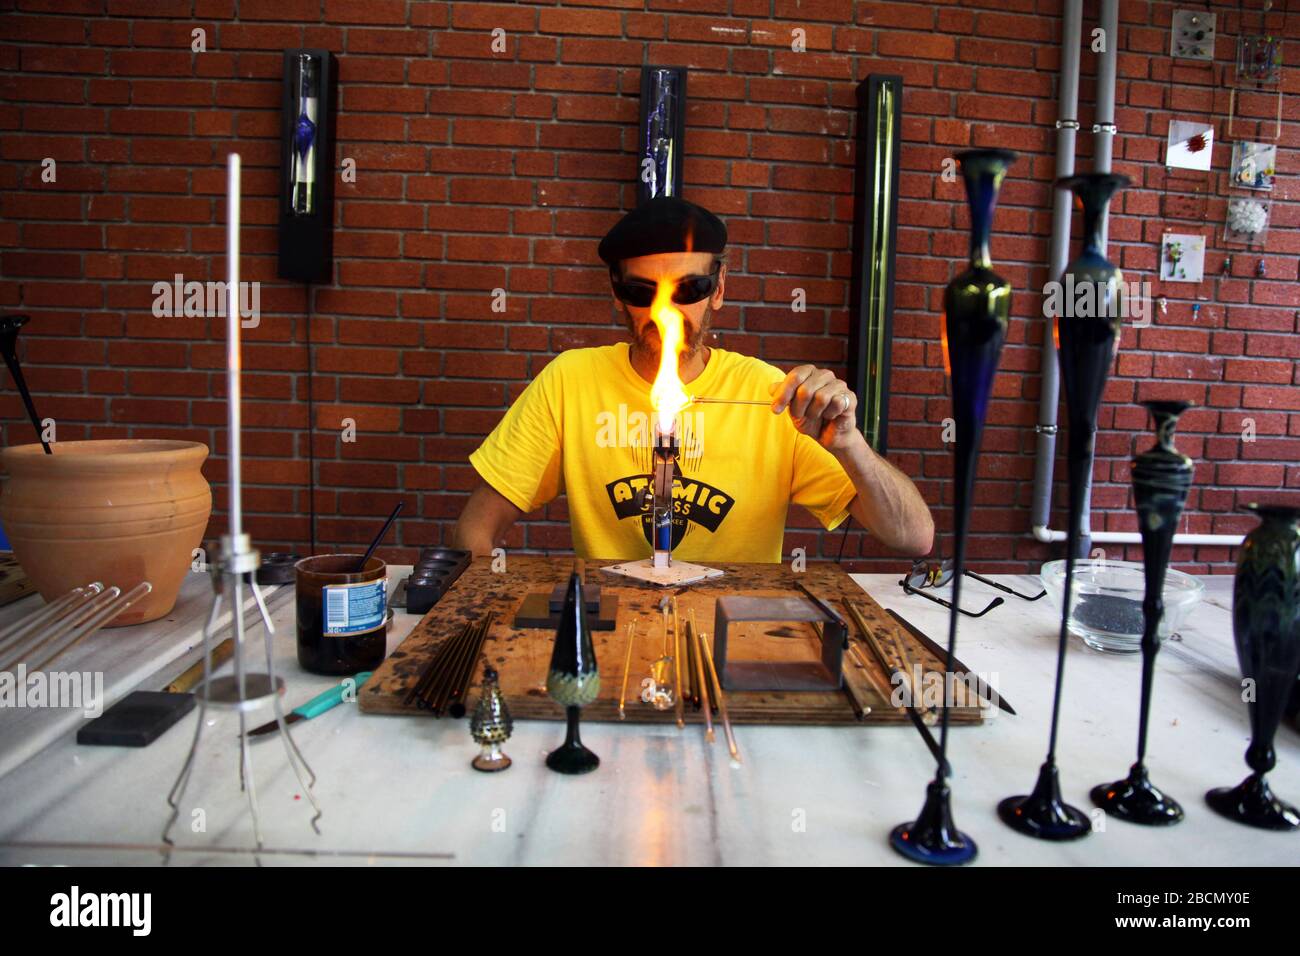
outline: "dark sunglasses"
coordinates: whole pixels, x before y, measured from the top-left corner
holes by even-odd
[[[928,562],[924,560],[916,560],[905,580],[907,586],[917,590],[928,587],[943,587],[949,583],[953,575],[953,560],[949,559],[942,562]],[[1020,593],[1015,590],[965,568],[963,574],[991,587],[1030,602],[1036,601],[1045,596],[1047,592],[1043,590],[1032,596]]]
[[[678,279],[671,300],[678,305],[696,304],[712,295],[717,285],[721,263],[716,262],[710,274],[686,276]],[[640,280],[626,280],[615,275],[611,269],[611,280],[615,295],[622,301],[631,306],[643,308],[651,306],[657,291],[657,284]]]
[[[950,609],[954,606],[949,601],[924,593],[923,589],[942,587],[951,582],[953,575],[953,561],[949,559],[941,562],[933,562],[922,560],[915,561],[910,571],[899,583],[906,593],[916,594]],[[963,574],[992,587],[1027,601],[1035,601],[1046,595],[1046,591],[1042,590],[1035,596],[1025,595],[973,572],[964,569]],[[960,613],[972,617],[980,617],[1004,602],[1002,598],[996,597],[980,612],[973,612],[957,608]]]

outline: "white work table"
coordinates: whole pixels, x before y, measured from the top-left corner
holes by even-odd
[[[912,726],[736,727],[743,764],[733,769],[721,738],[710,746],[696,726],[584,723],[581,737],[602,758],[599,770],[585,777],[567,778],[545,769],[543,755],[563,740],[562,723],[519,720],[505,748],[515,765],[499,775],[474,772],[467,720],[365,715],[348,703],[293,727],[294,738],[318,777],[315,792],[324,812],[319,836],[276,736],[256,742],[253,758],[265,843],[262,864],[342,863],[856,865],[909,865],[886,845],[890,828],[916,816],[935,763]],[[1208,577],[1205,600],[1159,655],[1148,760],[1153,781],[1182,802],[1188,817],[1174,828],[1146,828],[1111,820],[1084,840],[1066,844],[1042,843],[1008,830],[995,815],[998,800],[1031,789],[1046,749],[1058,626],[1049,598],[1031,604],[1012,597],[984,617],[962,621],[957,656],[1003,691],[1020,716],[1000,714],[980,726],[956,726],[950,740],[954,819],[980,846],[978,865],[1294,865],[1300,862],[1300,834],[1259,831],[1218,817],[1203,802],[1208,787],[1235,785],[1249,773],[1243,759],[1249,732],[1230,624],[1231,577]],[[147,748],[81,747],[74,742],[81,711],[0,712],[0,863],[158,864],[169,790],[190,746],[198,708]],[[1071,637],[1058,757],[1065,800],[1090,812],[1089,788],[1125,776],[1135,754],[1140,655],[1103,655]],[[196,767],[176,830],[172,864],[251,864],[252,830],[238,782],[237,715],[210,709]],[[210,593],[204,575],[191,574],[174,614],[149,626],[101,632],[57,664],[62,669],[103,669],[109,705],[133,688],[159,689],[193,658]],[[271,593],[278,672],[287,679],[286,712],[338,681],[304,672],[296,663],[292,587]],[[898,588],[897,573],[853,576],[883,607],[896,609],[941,644],[946,640],[947,610]],[[1273,790],[1293,803],[1300,801],[1300,734],[1286,722],[1278,731]],[[963,603],[974,609],[998,592],[967,578]],[[399,611],[388,634],[391,652],[419,619]],[[37,605],[37,597],[0,611],[0,626]],[[997,577],[1021,591],[1037,589],[1033,577]],[[190,832],[195,808],[206,816],[206,832]],[[254,632],[254,662],[263,653],[260,630]],[[390,586],[410,569],[392,567]]]

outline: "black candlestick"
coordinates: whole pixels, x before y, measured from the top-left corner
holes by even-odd
[[[901,824],[892,831],[890,841],[896,851],[914,861],[946,866],[971,862],[979,852],[974,841],[956,828],[952,818],[946,754],[948,740],[950,692],[960,605],[960,593],[973,484],[987,408],[1010,317],[1011,284],[992,271],[988,244],[999,187],[1017,154],[1007,150],[970,150],[958,154],[971,211],[971,239],[969,267],[947,284],[944,296],[945,318],[943,342],[952,388],[952,402],[956,431],[954,466],[954,566],[939,752],[934,780],[928,786],[922,810],[914,822]]]
[[[599,697],[600,681],[594,648],[584,609],[581,575],[576,569],[571,575],[548,673],[547,690],[552,699],[566,707],[567,731],[565,743],[546,757],[546,764],[551,770],[567,774],[581,774],[596,770],[600,758],[582,744],[579,734],[579,710]]]
[[[1084,249],[1062,274],[1062,287],[1068,294],[1089,285],[1094,295],[1082,299],[1082,308],[1069,299],[1054,320],[1061,379],[1068,412],[1069,527],[1067,533],[1066,567],[1049,748],[1032,793],[1005,799],[998,804],[998,815],[1007,825],[1027,835],[1050,840],[1081,839],[1090,832],[1089,818],[1079,809],[1065,804],[1061,796],[1056,750],[1075,560],[1081,538],[1087,479],[1092,466],[1098,410],[1118,339],[1123,309],[1123,281],[1121,271],[1105,259],[1100,250],[1102,215],[1114,191],[1129,184],[1128,177],[1094,173],[1058,179],[1056,186],[1074,191],[1084,210]]]
[[[1091,799],[1110,815],[1144,825],[1166,825],[1180,822],[1184,815],[1181,805],[1150,783],[1145,762],[1155,658],[1160,646],[1158,631],[1164,610],[1163,589],[1175,532],[1193,479],[1194,463],[1175,449],[1173,439],[1178,418],[1190,405],[1180,401],[1149,401],[1144,403],[1154,418],[1157,436],[1156,445],[1134,458],[1132,478],[1142,540],[1145,583],[1143,609],[1144,627],[1141,645],[1143,659],[1137,759],[1126,778],[1092,788]]]

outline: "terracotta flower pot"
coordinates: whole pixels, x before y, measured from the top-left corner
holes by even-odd
[[[8,475],[0,495],[0,518],[19,563],[47,602],[78,586],[97,581],[126,591],[147,579],[153,591],[108,625],[121,626],[156,620],[170,612],[206,529],[212,502],[210,487],[200,471],[209,449],[201,443],[167,440],[129,439],[57,442],[48,456],[38,443],[0,449],[0,461]]]

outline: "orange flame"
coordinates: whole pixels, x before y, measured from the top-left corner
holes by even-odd
[[[656,295],[651,305],[651,317],[658,330],[661,343],[660,365],[651,391],[651,402],[656,412],[659,431],[664,434],[672,433],[677,415],[690,401],[678,374],[679,357],[685,345],[684,316],[672,304],[672,295],[676,285],[675,280],[662,278],[657,283]]]

